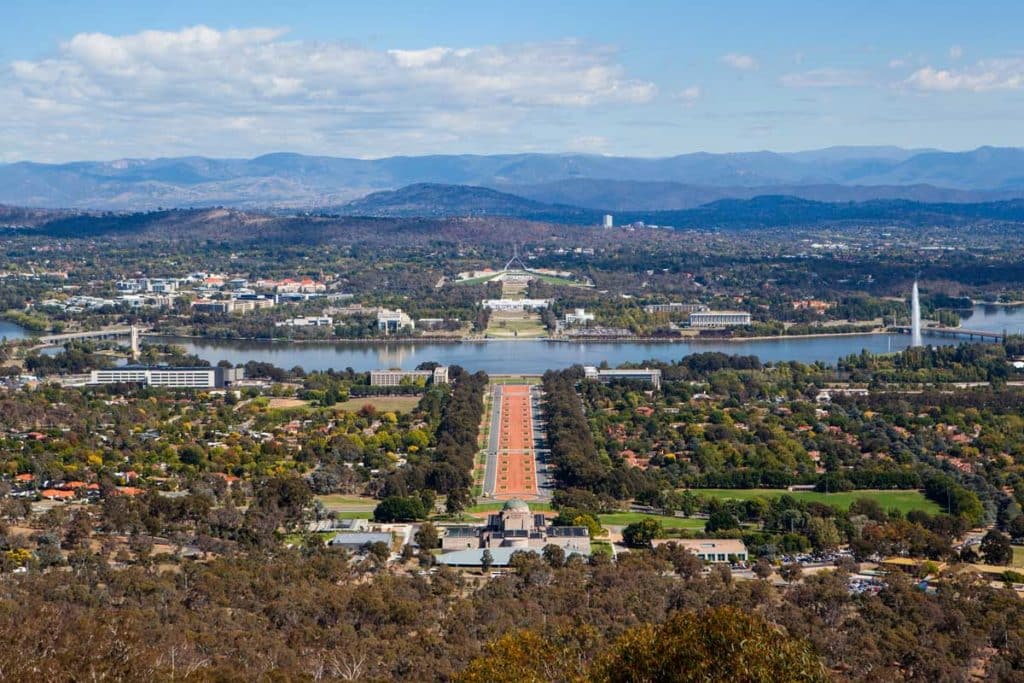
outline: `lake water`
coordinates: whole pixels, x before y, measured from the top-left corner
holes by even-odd
[[[433,361],[448,365],[459,365],[471,371],[484,370],[490,373],[539,373],[576,364],[596,365],[606,360],[613,367],[624,363],[648,360],[675,361],[688,354],[710,351],[757,356],[763,361],[775,362],[793,360],[809,363],[817,361],[833,364],[840,358],[866,349],[874,354],[902,350],[910,344],[909,335],[849,335],[832,337],[794,338],[742,341],[693,341],[668,343],[608,342],[565,343],[540,340],[496,341],[464,343],[399,342],[384,344],[340,343],[303,343],[178,339],[173,341],[212,364],[224,359],[236,364],[253,360],[271,363],[284,369],[299,366],[306,370],[319,370],[352,368],[357,371],[398,367],[410,370],[422,362]],[[962,321],[966,329],[1014,333],[1024,329],[1024,307],[979,306]],[[962,340],[925,334],[926,343],[936,345],[956,344]]]
[[[13,340],[22,339],[29,336],[28,332],[20,326],[5,320],[0,320],[0,340],[4,339]]]
[[[758,356],[761,360],[774,362],[793,360],[809,363],[817,361],[833,364],[840,358],[866,349],[874,353],[902,350],[910,344],[908,335],[850,335],[836,337],[794,338],[742,341],[693,341],[668,343],[606,342],[569,343],[534,340],[463,343],[398,342],[386,344],[338,343],[295,344],[284,342],[177,339],[168,339],[211,363],[226,360],[237,364],[252,360],[268,362],[283,368],[299,366],[307,370],[343,369],[349,367],[359,371],[396,367],[411,369],[423,362],[430,361],[493,373],[541,373],[547,369],[567,367],[574,364],[596,365],[606,360],[611,366],[647,360],[674,361],[688,354],[711,351]],[[1013,307],[979,305],[963,318],[963,326],[968,329],[1016,334],[1024,332],[1024,306]],[[18,339],[30,336],[23,328],[6,321],[0,321],[0,338]],[[925,335],[926,343],[940,345],[957,343],[961,340]]]

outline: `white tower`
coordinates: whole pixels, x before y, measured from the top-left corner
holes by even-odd
[[[919,297],[918,284],[915,279],[912,290],[911,305],[911,347],[919,347],[923,346],[923,342],[921,330],[921,317]]]
[[[131,325],[130,340],[130,347],[131,357],[133,361],[137,361],[139,357],[139,332],[137,327],[133,324]]]
[[[612,228],[614,224],[614,220],[612,214],[606,214],[603,218],[603,228]]]

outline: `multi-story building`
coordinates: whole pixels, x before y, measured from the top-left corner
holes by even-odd
[[[649,383],[656,389],[660,389],[662,373],[660,369],[652,368],[621,368],[613,369],[599,368],[592,366],[585,366],[584,371],[586,379],[607,383],[618,380],[633,381],[640,381]]]
[[[244,378],[244,368],[202,367],[138,366],[123,366],[125,367],[95,370],[91,371],[88,384],[142,383],[148,386],[158,386],[176,388],[190,388],[207,389],[227,387]]]
[[[391,310],[387,309],[379,309],[377,312],[377,322],[378,330],[388,333],[397,332],[407,328],[411,330],[415,329],[415,322],[411,317],[400,309]]]
[[[690,313],[689,322],[690,327],[708,328],[751,325],[751,314],[746,312],[734,311],[703,311]]]
[[[645,312],[653,314],[665,313],[670,314],[687,314],[709,310],[708,306],[701,304],[672,302],[674,303],[654,304],[644,305]]]
[[[246,313],[265,308],[272,308],[275,304],[274,299],[252,295],[243,295],[236,298],[223,300],[200,299],[192,302],[192,307],[195,312],[216,313]]]
[[[414,383],[421,380],[425,383],[429,379],[435,384],[447,384],[449,380],[448,370],[447,366],[439,366],[432,370],[372,370],[370,376],[370,385],[375,386],[399,386],[406,382]]]

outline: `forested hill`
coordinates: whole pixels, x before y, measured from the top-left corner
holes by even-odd
[[[1024,200],[1019,199],[974,203],[932,203],[895,199],[854,202],[821,202],[785,195],[767,195],[744,199],[722,199],[692,209],[659,211],[626,211],[614,212],[599,207],[594,209],[544,203],[481,187],[429,184],[416,184],[398,190],[375,193],[336,209],[341,215],[364,216],[438,218],[465,216],[498,216],[570,224],[597,225],[605,213],[614,213],[617,224],[637,222],[679,228],[716,228],[777,227],[857,221],[915,225],[959,223],[982,221],[1017,223],[1024,222]]]
[[[549,204],[524,198],[516,195],[476,186],[420,183],[404,187],[397,190],[376,192],[338,207],[336,211],[342,215],[387,217],[505,216],[557,222],[594,222],[599,214],[595,210],[563,205]]]
[[[928,203],[903,200],[880,200],[861,202],[819,202],[788,196],[761,196],[746,200],[726,199],[713,202],[697,208],[679,211],[633,212],[620,212],[616,217],[617,222],[641,221],[678,228],[713,228],[776,227],[836,223],[855,221],[863,223],[886,223],[915,226],[977,222],[995,222],[1018,223],[1024,222],[1024,199],[977,203]]]
[[[368,243],[397,238],[420,241],[451,238],[468,239],[491,239],[505,234],[514,225],[520,239],[528,233],[565,233],[598,226],[603,212],[540,203],[480,188],[417,186],[411,189],[390,192],[374,201],[348,207],[352,215],[263,213],[223,209],[170,210],[139,213],[45,213],[4,208],[11,219],[1,229],[62,238],[91,237],[109,235],[155,239],[220,239],[230,241],[260,241],[318,243],[341,240]],[[915,228],[968,225],[980,229],[1005,230],[1024,225],[1024,199],[970,204],[913,202],[900,200],[840,203],[817,202],[786,196],[764,196],[746,200],[721,200],[692,210],[614,213],[616,226],[638,222],[675,230],[702,229],[736,230],[812,226],[876,225]]]

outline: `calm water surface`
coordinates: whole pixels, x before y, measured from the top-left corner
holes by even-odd
[[[403,342],[384,344],[326,343],[292,344],[284,342],[172,339],[188,351],[212,363],[224,360],[239,364],[252,360],[269,362],[284,368],[299,366],[307,370],[343,369],[349,367],[359,371],[396,367],[411,369],[420,363],[428,361],[459,365],[472,371],[483,370],[492,373],[541,373],[547,369],[567,367],[574,364],[598,364],[605,360],[611,365],[648,360],[673,361],[692,353],[711,351],[759,356],[764,362],[794,360],[808,363],[817,361],[833,364],[840,358],[864,350],[875,353],[903,350],[909,343],[909,335],[852,335],[838,337],[790,338],[728,342],[724,341],[693,341],[669,343],[603,342],[569,343],[542,341],[492,341],[476,343],[453,343]],[[1016,334],[1024,333],[1024,306],[1011,307],[978,305],[963,318],[963,327],[970,329]],[[30,336],[23,328],[6,321],[0,321],[0,338],[18,339]],[[960,342],[954,339],[926,335],[926,343],[940,345]]]
[[[875,353],[902,350],[910,344],[908,335],[849,335],[851,336],[740,341],[693,341],[669,343],[603,342],[570,343],[542,341],[492,341],[476,343],[456,343],[402,342],[389,344],[303,343],[179,339],[174,341],[212,364],[224,359],[236,364],[254,360],[267,362],[286,368],[300,366],[306,370],[342,369],[350,367],[357,371],[397,367],[410,370],[422,362],[433,361],[448,365],[456,364],[473,371],[484,370],[490,373],[541,373],[547,369],[567,367],[576,364],[598,364],[605,360],[611,365],[648,360],[673,361],[692,353],[712,351],[758,356],[763,361],[789,361],[836,363],[839,358],[866,350]],[[963,319],[964,328],[1014,333],[1024,329],[1024,307],[979,306]],[[956,343],[960,340],[925,335],[926,343],[940,345]]]

